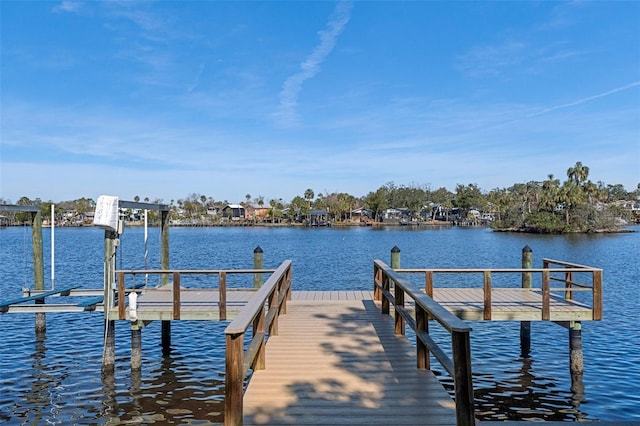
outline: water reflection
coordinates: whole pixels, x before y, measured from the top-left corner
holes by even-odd
[[[478,373],[474,374],[475,399],[478,418],[482,420],[529,420],[562,421],[575,421],[587,419],[587,414],[580,411],[580,405],[584,400],[584,387],[581,376],[575,378],[574,385],[569,391],[562,391],[562,386],[558,380],[537,375],[534,368],[535,360],[531,358],[520,358],[512,360],[508,365],[517,367],[505,369],[506,378],[500,378],[495,375]]]
[[[115,376],[113,370],[102,370],[102,404],[103,408],[100,414],[101,418],[103,416],[108,418],[114,415],[116,411],[116,387]]]
[[[102,414],[103,418],[109,422],[140,422],[144,424],[160,424],[185,422],[203,424],[220,424],[223,420],[223,389],[224,381],[220,378],[202,378],[200,374],[198,365],[202,360],[191,359],[193,369],[188,365],[189,361],[181,357],[163,356],[157,368],[130,371],[126,374],[103,372],[102,379],[103,383],[102,390],[104,394],[102,403],[104,408]],[[123,360],[117,370],[122,371],[127,361]],[[124,384],[122,380],[129,380]]]

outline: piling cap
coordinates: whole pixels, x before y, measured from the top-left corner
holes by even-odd
[[[255,250],[254,248],[254,253],[263,253],[263,249],[259,246],[256,246]]]
[[[401,250],[396,246],[394,246],[391,250],[392,253],[399,253]]]
[[[532,249],[527,245],[521,250],[524,252],[532,252]]]

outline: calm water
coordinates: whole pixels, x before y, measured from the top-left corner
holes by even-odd
[[[400,247],[402,267],[520,267],[522,247],[529,245],[533,250],[535,267],[540,267],[543,256],[604,268],[604,321],[583,323],[584,373],[584,397],[572,392],[569,372],[567,330],[552,324],[533,323],[531,357],[520,358],[519,323],[473,323],[472,346],[476,407],[482,419],[566,420],[596,420],[619,421],[640,420],[640,285],[640,233],[591,236],[544,236],[495,233],[485,229],[389,229],[199,228],[174,228],[170,229],[171,267],[187,269],[252,268],[254,247],[263,248],[265,268],[275,268],[283,259],[293,259],[293,288],[303,290],[371,289],[372,259],[377,258],[389,262],[391,247]],[[100,313],[47,314],[47,336],[35,336],[32,314],[0,314],[0,424],[79,424],[158,423],[208,424],[221,422],[224,361],[224,339],[220,338],[226,324],[173,322],[171,356],[162,357],[160,345],[160,323],[153,323],[143,330],[143,368],[139,374],[132,374],[129,365],[129,327],[121,324],[116,329],[116,374],[101,375],[103,321]],[[56,229],[56,287],[79,284],[96,288],[102,286],[103,230],[90,228]],[[0,229],[0,301],[20,296],[21,287],[32,287],[31,228]],[[145,264],[143,229],[126,228],[118,254],[118,268],[143,268]],[[149,229],[149,267],[159,268],[159,229]],[[50,287],[50,235],[45,229],[45,287]],[[440,376],[447,387],[451,382],[444,375]]]

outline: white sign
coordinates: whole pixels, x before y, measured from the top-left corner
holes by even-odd
[[[97,201],[94,218],[94,225],[98,226],[104,229],[116,232],[118,228],[119,210],[119,201],[117,196],[100,195]]]

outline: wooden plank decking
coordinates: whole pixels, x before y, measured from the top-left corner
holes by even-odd
[[[491,292],[491,321],[537,321],[542,320],[543,299],[540,289],[502,288],[494,288]],[[473,321],[482,321],[484,310],[484,294],[482,288],[443,288],[434,290],[434,300],[461,319]],[[591,320],[593,311],[591,307],[579,303],[575,301],[567,300],[560,296],[552,294],[550,298],[550,321],[580,321]]]
[[[542,296],[540,291],[515,288],[492,289],[491,320],[498,321],[535,321],[542,320]],[[483,320],[484,306],[483,289],[440,288],[434,290],[434,300],[461,319],[474,321]],[[219,320],[219,294],[217,289],[182,289],[180,299],[182,320]],[[138,300],[138,318],[144,320],[171,320],[173,300],[170,285],[154,289],[144,290]],[[551,295],[550,320],[557,321],[586,321],[592,319],[592,309],[588,306],[556,296]],[[352,301],[373,299],[373,291],[363,290],[343,290],[339,291],[292,291],[292,301]],[[252,290],[233,290],[227,292],[227,319],[233,319],[254,293]],[[117,319],[117,307],[111,310],[109,319]]]
[[[180,320],[220,320],[220,295],[218,289],[180,289]],[[173,320],[173,297],[171,286],[165,286],[157,288],[143,289],[137,301],[137,319],[148,321],[157,320]],[[242,308],[255,293],[251,288],[244,290],[228,290],[226,296],[226,320],[234,319]],[[118,306],[114,306],[109,313],[109,319],[118,319]],[[126,314],[127,320],[129,313],[127,309]]]
[[[415,348],[404,336],[394,336],[394,319],[382,314],[372,299],[372,292],[295,292],[287,307],[287,314],[279,317],[279,335],[270,337],[267,344],[266,369],[254,371],[244,397],[244,424],[299,425],[355,424],[409,424],[452,425],[456,423],[453,400],[430,370],[417,370]]]

